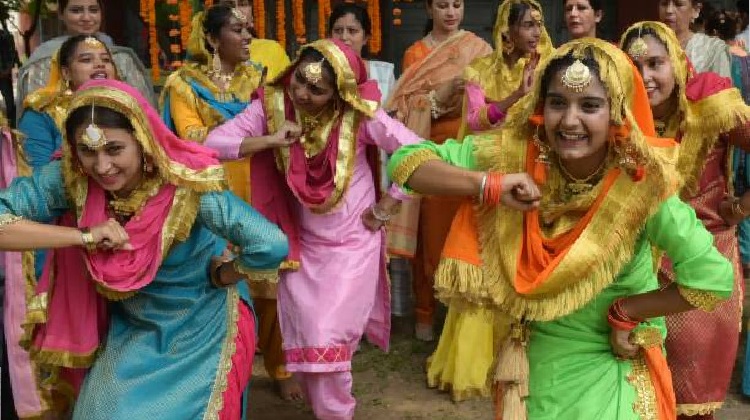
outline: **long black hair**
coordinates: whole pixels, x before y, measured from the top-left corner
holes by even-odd
[[[208,41],[208,37],[210,36],[216,39],[220,38],[221,31],[224,26],[228,24],[233,14],[233,7],[223,3],[210,7],[205,13],[203,22],[204,32],[206,36],[205,49],[211,53],[215,53],[214,49]]]

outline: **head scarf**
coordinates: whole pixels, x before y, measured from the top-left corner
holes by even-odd
[[[95,80],[84,83],[71,100],[69,115],[78,108],[103,107],[115,110],[128,118],[134,129],[134,135],[144,154],[152,159],[155,169],[154,175],[163,183],[124,226],[134,250],[128,251],[85,253],[79,248],[56,249],[48,255],[43,274],[36,289],[37,296],[45,296],[44,315],[33,319],[27,330],[31,354],[37,362],[51,368],[86,368],[93,362],[99,343],[107,335],[106,305],[101,296],[116,300],[129,297],[153,281],[160,266],[174,242],[187,239],[197,214],[201,192],[223,190],[223,171],[214,151],[195,143],[182,140],[169,131],[146,99],[134,88],[122,82],[111,80]],[[74,146],[76,140],[68,137],[63,143],[62,173],[72,211],[64,216],[59,224],[75,227],[90,227],[108,220],[106,192],[79,169]],[[77,305],[69,305],[74,299]]]
[[[673,31],[663,23],[647,21],[635,24],[626,30],[621,39],[621,46],[626,52],[630,45],[622,45],[630,34],[650,30],[665,47],[674,72],[679,108],[667,123],[667,135],[676,136],[680,144],[680,154],[676,169],[684,179],[683,198],[691,197],[697,193],[698,184],[708,156],[722,133],[726,133],[738,126],[750,122],[750,108],[745,104],[740,92],[734,88],[731,79],[710,72],[696,73]]]

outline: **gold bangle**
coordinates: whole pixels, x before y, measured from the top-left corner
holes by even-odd
[[[744,218],[748,216],[748,212],[742,207],[741,199],[737,197],[735,197],[732,202],[731,209],[731,210],[734,215],[741,216]]]
[[[88,228],[81,228],[80,230],[83,246],[88,252],[92,252],[96,251],[97,247],[97,243],[94,238],[93,235]]]

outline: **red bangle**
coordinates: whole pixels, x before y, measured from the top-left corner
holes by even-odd
[[[630,317],[624,311],[622,307],[622,298],[614,301],[609,309],[607,318],[610,326],[614,329],[627,331],[631,331],[638,326],[641,321]]]
[[[488,172],[486,182],[484,187],[483,196],[483,203],[487,205],[499,205],[502,194],[502,174],[497,172]]]

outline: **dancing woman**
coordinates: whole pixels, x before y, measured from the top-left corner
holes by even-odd
[[[394,181],[420,193],[475,196],[481,205],[464,205],[454,222],[436,278],[437,295],[448,303],[483,306],[496,310],[495,323],[502,341],[493,378],[499,392],[498,407],[503,419],[545,418],[568,419],[596,418],[630,419],[638,415],[665,420],[675,417],[674,395],[662,347],[665,330],[663,316],[699,308],[709,310],[733,293],[731,264],[712,246],[713,240],[689,206],[674,195],[677,185],[671,160],[676,152],[673,141],[656,138],[646,92],[637,71],[625,54],[609,43],[589,38],[564,44],[542,65],[532,90],[497,133],[466,137],[461,144],[453,141],[438,145],[428,142],[397,150],[389,167]],[[665,250],[674,262],[678,282],[661,290],[653,269],[651,244]]]
[[[390,313],[382,227],[395,211],[404,194],[394,187],[376,203],[374,169],[367,160],[367,148],[378,146],[390,153],[401,145],[418,142],[418,137],[379,109],[379,94],[374,81],[368,80],[364,61],[340,40],[318,40],[304,47],[296,61],[282,74],[259,92],[259,98],[237,117],[212,131],[204,144],[220,151],[221,157],[231,159],[252,155],[252,201],[263,214],[267,214],[280,224],[290,239],[290,259],[299,261],[298,271],[283,271],[278,290],[279,315],[287,369],[295,374],[319,419],[352,419],[356,401],[352,395],[351,359],[361,336],[366,333],[371,343],[387,349],[390,326]]]
[[[38,284],[29,284],[24,342],[34,361],[48,377],[38,377],[39,391],[47,412],[63,413],[75,402],[73,419],[202,418],[237,419],[242,411],[242,394],[251,373],[255,341],[254,320],[244,284],[234,285],[242,275],[272,274],[287,254],[287,241],[281,231],[223,187],[223,170],[210,149],[178,139],[164,126],[156,112],[136,89],[115,80],[86,82],[72,99],[64,124],[65,130],[62,158],[36,171],[31,177],[18,178],[0,194],[0,250],[52,249]],[[227,243],[221,237],[236,245],[238,257],[231,263],[212,264],[212,256]],[[59,216],[58,224],[44,224]]]

